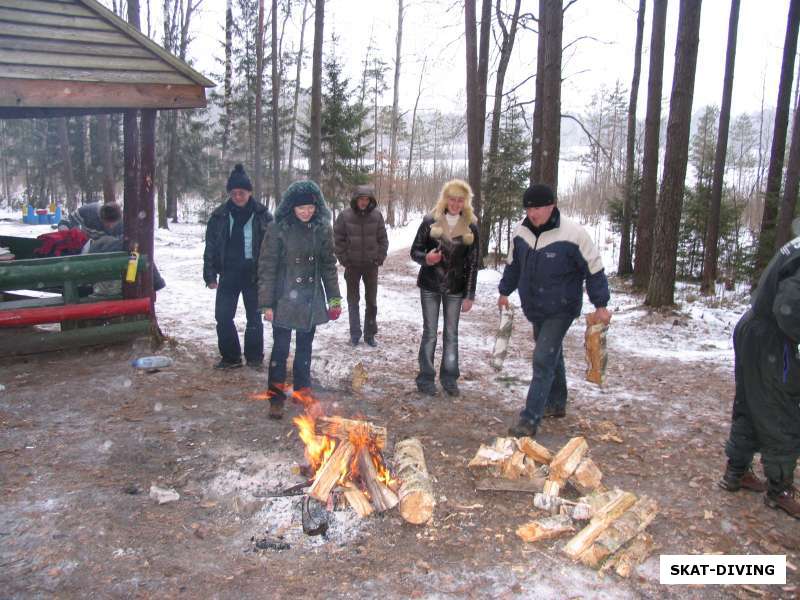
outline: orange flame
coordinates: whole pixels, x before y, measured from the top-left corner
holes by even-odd
[[[335,439],[324,436],[318,436],[315,432],[315,419],[308,415],[301,415],[293,419],[293,423],[297,426],[298,430],[299,436],[305,445],[305,455],[314,474],[324,462],[328,459],[335,449],[336,443]]]

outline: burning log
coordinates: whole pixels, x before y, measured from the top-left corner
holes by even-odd
[[[592,459],[588,457],[584,457],[569,479],[569,481],[576,489],[580,494],[585,495],[602,487],[602,473]]]
[[[596,511],[589,524],[570,540],[564,548],[565,554],[576,560],[584,553],[611,524],[636,502],[636,496],[628,491],[623,493],[597,511]]]
[[[373,511],[372,505],[364,493],[356,487],[352,485],[343,486],[344,495],[348,503],[355,511],[362,518],[370,515]]]
[[[357,458],[358,470],[360,477],[366,488],[371,502],[377,512],[383,512],[392,508],[397,505],[399,501],[397,495],[384,484],[380,481],[377,470],[369,451],[365,446],[358,450]]]
[[[519,527],[516,531],[516,535],[526,542],[533,542],[545,539],[552,539],[567,533],[575,531],[570,517],[563,515],[557,515],[533,521]]]
[[[331,491],[341,477],[347,470],[352,459],[355,449],[352,443],[346,440],[340,442],[336,447],[334,451],[328,459],[317,472],[313,483],[309,491],[309,496],[321,502],[326,502]]]
[[[582,563],[596,569],[608,557],[618,550],[641,532],[650,524],[657,514],[657,502],[645,496],[639,499],[636,503],[609,526],[586,551],[581,554],[579,558]]]
[[[394,457],[398,477],[402,482],[399,492],[399,509],[402,517],[407,521],[414,524],[423,524],[428,522],[432,516],[435,503],[431,481],[426,464],[423,448],[419,440],[415,438],[409,438],[396,444]]]
[[[374,441],[375,445],[379,450],[385,447],[387,436],[387,431],[385,427],[376,426],[367,421],[355,420],[334,416],[329,417],[321,416],[315,420],[315,433],[320,436],[325,435],[342,440],[348,440],[351,434],[361,437],[365,436]]]

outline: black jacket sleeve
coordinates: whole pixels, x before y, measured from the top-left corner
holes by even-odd
[[[385,222],[382,214],[378,211],[378,218],[377,239],[379,250],[379,255],[378,259],[379,265],[382,265],[387,256],[389,243]]]
[[[428,245],[430,238],[430,232],[432,221],[427,218],[424,218],[418,229],[417,233],[411,247],[410,253],[411,259],[423,266],[426,266],[425,258],[429,250]]]
[[[217,246],[219,242],[216,233],[215,223],[216,219],[213,215],[209,220],[207,224],[205,239],[205,247],[203,257],[203,278],[206,284],[216,283],[218,274],[215,268],[214,263],[219,250]]]
[[[465,276],[466,284],[464,292],[464,298],[474,301],[477,282],[477,277],[480,266],[480,245],[478,228],[474,224],[470,224],[470,228],[474,236],[474,240],[470,247],[465,260]]]

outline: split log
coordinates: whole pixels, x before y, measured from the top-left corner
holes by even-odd
[[[536,442],[533,438],[527,437],[517,438],[517,443],[520,450],[525,453],[528,457],[537,462],[543,464],[550,464],[553,458],[552,454],[548,449]]]
[[[646,528],[650,524],[657,514],[657,503],[653,499],[643,496],[628,510],[608,527],[586,551],[581,554],[579,558],[582,563],[593,568],[598,568],[603,561],[627,543]]]
[[[358,452],[357,459],[358,469],[360,477],[366,488],[371,502],[374,507],[379,513],[390,509],[397,505],[399,501],[397,495],[379,480],[376,467],[367,448],[361,448]]]
[[[510,480],[494,477],[480,478],[475,481],[475,490],[480,491],[514,492],[525,493],[537,493],[542,491],[546,478],[542,475],[536,475],[529,479],[525,478]]]
[[[575,530],[569,517],[564,515],[557,515],[533,521],[517,528],[516,535],[526,542],[533,542],[546,539],[552,539],[567,533],[574,532]]]
[[[583,437],[579,436],[569,440],[565,446],[554,456],[550,463],[550,479],[563,484],[573,473],[580,463],[588,449],[588,445],[586,441]]]
[[[589,524],[568,542],[564,548],[564,552],[574,560],[578,559],[582,553],[586,551],[607,528],[629,508],[636,502],[636,496],[629,492],[624,492],[594,514]]]
[[[471,472],[477,477],[502,477],[504,463],[511,458],[517,450],[516,440],[513,438],[496,438],[493,444],[489,446],[482,444],[468,465]]]
[[[635,538],[631,544],[610,559],[606,564],[614,567],[617,574],[621,577],[626,578],[630,577],[633,569],[646,560],[656,546],[653,537],[644,530]]]
[[[624,493],[621,489],[615,488],[611,490],[598,491],[579,498],[578,503],[588,504],[593,512],[596,513],[613,500],[621,496]]]
[[[585,495],[600,488],[601,487],[602,473],[593,460],[588,457],[584,457],[569,479],[569,481],[581,495]]]
[[[343,440],[349,440],[351,433],[357,437],[365,436],[374,441],[378,449],[384,449],[387,437],[387,432],[386,427],[376,426],[369,422],[365,421],[348,419],[335,416],[321,416],[315,420],[315,433],[318,435],[325,435]]]
[[[353,485],[343,486],[344,496],[349,504],[360,517],[365,517],[370,515],[374,510],[369,500],[363,492]]]
[[[518,479],[526,470],[526,465],[525,463],[526,455],[522,452],[518,450],[513,453],[511,457],[504,462],[502,469],[502,477],[513,480]]]
[[[588,504],[576,503],[578,504],[562,504],[559,510],[559,514],[563,514],[568,516],[575,521],[589,521],[593,515],[593,512],[591,508]]]
[[[325,503],[331,491],[344,472],[348,469],[355,450],[353,444],[346,440],[339,442],[334,451],[328,459],[317,472],[313,483],[309,490],[309,495],[319,501]]]
[[[556,497],[558,496],[561,490],[561,484],[557,481],[552,479],[548,479],[545,483],[543,487],[543,494],[546,495]]]
[[[415,438],[410,438],[396,443],[394,459],[397,470],[397,476],[402,481],[399,493],[399,509],[402,517],[407,521],[414,524],[423,524],[428,522],[432,516],[435,503],[431,481],[426,464],[423,448],[419,440]]]

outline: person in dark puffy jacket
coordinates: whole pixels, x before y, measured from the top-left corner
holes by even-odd
[[[242,165],[237,164],[229,176],[226,187],[230,198],[213,211],[207,224],[203,265],[203,277],[207,287],[216,290],[215,313],[218,346],[221,357],[215,368],[225,369],[240,367],[242,352],[234,320],[240,293],[244,303],[247,319],[244,337],[244,356],[249,367],[260,368],[263,364],[263,325],[258,307],[258,293],[256,279],[256,267],[264,235],[272,217],[266,207],[252,198],[252,184]]]
[[[514,231],[506,265],[499,286],[498,307],[509,307],[508,295],[518,290],[524,315],[532,323],[535,345],[533,356],[533,373],[524,408],[517,424],[509,429],[510,435],[533,437],[543,416],[563,417],[566,413],[567,389],[562,343],[572,322],[581,312],[584,280],[590,300],[595,307],[596,322],[610,323],[611,315],[606,307],[610,298],[607,280],[600,255],[585,229],[579,224],[560,215],[553,190],[542,183],[528,187],[523,197],[526,216]]]
[[[387,256],[388,248],[388,239],[383,216],[377,208],[377,203],[374,190],[369,186],[359,186],[354,191],[351,198],[350,206],[339,213],[334,226],[335,252],[339,261],[345,268],[344,276],[347,288],[347,297],[351,342],[354,346],[359,343],[362,333],[359,308],[360,298],[360,283],[363,278],[366,303],[363,334],[365,342],[372,347],[377,345],[375,338],[377,331],[377,299],[378,271]]]
[[[311,377],[310,372],[312,345],[317,326],[339,318],[341,311],[341,295],[339,290],[331,224],[331,214],[317,185],[311,181],[301,181],[291,184],[286,190],[276,211],[275,220],[267,229],[265,248],[261,255],[258,266],[259,294],[259,306],[266,320],[272,322],[273,342],[268,375],[269,417],[276,419],[282,418],[287,392],[287,362],[292,331],[296,331],[296,343],[293,367],[293,398],[306,406],[311,399]]]
[[[725,472],[718,485],[732,493],[744,489],[756,492],[766,492],[764,500],[768,507],[782,510],[794,518],[800,518],[800,495],[794,484],[794,475],[800,450],[800,359],[798,352],[800,341],[800,237],[790,241],[779,250],[766,267],[752,296],[750,309],[741,317],[733,332],[735,392],[730,433],[725,448],[728,460]],[[752,471],[752,463],[755,453],[759,453],[767,481],[760,480]]]
[[[455,179],[444,184],[433,211],[422,220],[411,248],[411,258],[421,266],[417,280],[420,291],[423,320],[423,333],[418,357],[419,371],[416,380],[418,390],[425,395],[436,395],[434,360],[440,305],[443,309],[444,324],[443,335],[443,350],[439,376],[443,388],[448,395],[459,396],[457,381],[460,375],[458,363],[458,329],[460,313],[470,311],[474,301],[479,265],[479,247],[478,230],[471,203],[472,191],[467,182]]]
[[[122,239],[124,233],[122,212],[120,206],[115,202],[104,203],[98,202],[93,202],[81,206],[58,224],[58,229],[62,231],[69,229],[79,229],[85,232],[89,239],[95,240],[103,236],[110,236]]]

